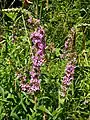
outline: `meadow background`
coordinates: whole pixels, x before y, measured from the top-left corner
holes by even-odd
[[[21,0],[23,1],[17,0],[13,1],[9,0],[0,0],[0,6],[1,10],[0,11],[0,120],[90,120],[90,1],[88,0],[32,0],[28,2],[27,0]],[[45,32],[46,47],[45,54],[45,61],[41,68],[41,72],[40,81],[41,79],[40,87],[40,91],[32,95],[25,92],[21,90],[20,84],[20,80],[16,74],[20,74],[27,77],[27,82],[30,82],[30,77],[29,72],[32,66],[31,54],[32,42],[29,35],[33,32],[35,27],[37,26],[29,24],[27,20],[31,15],[34,20],[39,19],[40,21],[40,25],[44,28]],[[77,55],[76,60],[74,78],[71,83],[67,90],[67,93],[65,97],[62,97],[60,93],[61,91],[61,86],[65,71],[65,68],[68,60],[60,57],[65,52],[64,48],[64,44],[67,37],[70,33],[72,26],[76,32],[75,47],[75,51]]]

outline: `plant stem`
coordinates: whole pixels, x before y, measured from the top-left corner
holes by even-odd
[[[46,120],[46,113],[44,111],[43,116],[43,120]]]
[[[60,98],[60,87],[58,90],[58,108],[60,108],[60,103],[61,105]]]
[[[25,22],[23,14],[22,13],[22,18],[25,30],[26,34],[26,38],[28,39],[29,46],[30,44],[30,48],[31,50],[31,45],[30,41],[28,37],[28,33]]]
[[[36,4],[35,15],[37,19],[38,17],[38,0],[36,0]]]
[[[40,20],[42,16],[42,12],[43,4],[43,0],[42,1],[40,7],[40,13],[39,18]]]
[[[34,98],[35,106],[35,111],[36,113],[37,102],[37,98],[34,94]]]
[[[86,31],[86,27],[84,27],[83,29],[82,27],[83,35],[82,46],[82,50],[86,50],[85,49],[86,37],[85,35]]]
[[[46,0],[46,6],[48,12],[48,2],[50,1]]]
[[[75,50],[75,46],[76,36],[76,32],[74,28],[71,28],[71,32],[72,40],[72,52],[76,51]]]

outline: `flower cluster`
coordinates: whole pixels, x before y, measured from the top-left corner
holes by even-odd
[[[65,47],[66,50],[68,47],[69,42],[70,41],[66,40],[64,45]]]
[[[31,86],[32,93],[34,90],[34,92],[40,89],[40,82],[39,78],[40,74],[40,67],[43,63],[44,61],[45,47],[46,46],[45,43],[45,34],[44,30],[40,27],[39,26],[36,32],[35,30],[35,32],[31,34],[31,38],[33,43],[33,48],[32,46],[33,50],[32,61],[33,62],[32,71],[30,72],[31,78],[30,82]]]
[[[67,40],[65,40],[64,47],[63,54],[60,55],[60,58],[63,59],[68,57],[68,53],[70,53],[72,49],[72,38],[69,34],[69,38],[68,36]]]
[[[65,49],[66,50],[70,50],[72,46],[72,37],[70,35],[67,40],[66,40],[64,45]]]
[[[64,97],[66,94],[67,89],[70,84],[71,84],[71,80],[75,79],[74,78],[75,65],[77,61],[76,62],[77,55],[75,51],[75,45],[76,33],[74,28],[71,28],[70,34],[68,35],[66,40],[65,41],[63,54],[61,54],[60,58],[62,59],[66,58],[68,62],[69,61],[71,62],[67,63],[65,71],[65,74],[62,81],[61,91],[61,95]]]
[[[68,63],[65,70],[65,76],[63,77],[62,84],[62,96],[65,96],[67,89],[67,87],[71,84],[71,80],[75,79],[74,78],[75,65],[71,63]]]
[[[33,32],[30,37],[32,41],[33,44],[32,49],[32,70],[30,72],[31,77],[30,84],[25,84],[23,83],[25,82],[21,83],[21,87],[23,91],[28,91],[26,92],[32,93],[40,90],[40,82],[39,78],[40,74],[40,68],[44,61],[45,47],[46,46],[45,43],[45,34],[44,30],[40,27],[38,27],[37,31]]]

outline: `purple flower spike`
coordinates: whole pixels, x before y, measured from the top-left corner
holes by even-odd
[[[40,66],[43,64],[44,60],[43,61],[44,57],[45,52],[44,54],[45,48],[45,41],[44,37],[45,39],[45,34],[44,30],[40,27],[33,33],[32,33],[30,37],[33,43],[33,44],[32,48],[36,48],[31,50],[33,50],[32,60],[32,64],[33,62],[31,73],[30,71],[31,78],[30,82],[31,86],[30,92],[35,92],[39,90],[40,90],[40,82],[39,78],[40,74]]]
[[[69,63],[68,63],[65,70],[65,76],[63,77],[62,84],[62,89],[61,87],[62,91],[62,94],[60,94],[64,97],[66,94],[67,87],[71,84],[71,80],[75,79],[74,78],[73,74],[74,76],[75,66],[73,64]]]
[[[21,83],[21,89],[24,91],[31,93],[33,93],[40,90],[40,82],[39,78],[40,74],[40,68],[41,66],[44,62],[45,46],[46,46],[45,40],[44,37],[45,39],[45,34],[44,30],[40,27],[38,27],[38,29],[34,32],[32,33],[30,37],[33,43],[32,50],[33,54],[32,55],[32,68],[30,72],[31,77],[30,84],[28,84],[22,83],[26,81],[26,78],[22,78],[25,80]],[[28,21],[29,22],[31,23],[32,22],[32,18],[29,18]]]

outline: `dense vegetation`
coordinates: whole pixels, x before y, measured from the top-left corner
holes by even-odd
[[[9,0],[0,0],[0,7],[1,8],[0,15],[0,120],[90,120],[90,1],[88,0],[27,0],[21,0],[23,1],[17,0],[13,1]],[[25,81],[27,84],[31,80],[31,76],[30,72],[32,69],[32,65],[34,64],[32,60],[33,46],[36,51],[38,46],[33,42],[35,42],[33,37],[29,37],[37,30],[41,25],[45,32],[45,38],[43,38],[46,43],[45,52],[43,52],[44,56],[44,61],[42,65],[39,65],[39,71],[40,77],[38,74],[40,81],[40,90],[36,91],[32,93],[28,93],[26,89],[22,90],[21,81]],[[73,68],[73,71],[69,74],[71,78],[72,77],[68,83],[63,83],[65,77],[67,77],[68,71],[67,72],[68,66]],[[64,92],[62,87],[66,89]],[[65,93],[62,95],[63,92]]]

